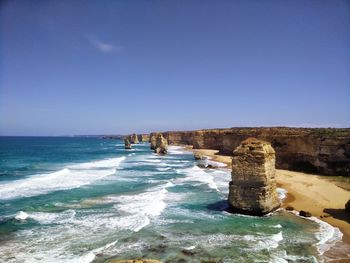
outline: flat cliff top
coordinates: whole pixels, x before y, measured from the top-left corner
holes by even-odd
[[[203,133],[226,134],[248,135],[273,136],[309,136],[327,138],[350,138],[350,128],[305,128],[283,127],[233,127],[231,128],[207,129],[203,129],[191,131],[168,131],[165,133],[178,133],[176,132],[185,133],[195,133],[199,134]]]
[[[243,157],[252,155],[262,157],[272,154],[274,155],[275,153],[274,149],[272,148],[270,143],[251,137],[241,142],[241,144],[234,150],[233,155],[234,156],[243,156]]]

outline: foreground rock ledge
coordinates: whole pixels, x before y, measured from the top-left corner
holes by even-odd
[[[109,263],[162,263],[161,261],[149,259],[134,259],[132,260],[111,260],[107,262]]]
[[[275,152],[270,143],[252,138],[248,138],[239,145],[233,152],[232,165],[232,180],[229,186],[229,195],[228,199],[232,212],[236,212],[253,215],[264,215],[276,209],[280,206],[280,201],[276,190],[275,167]]]

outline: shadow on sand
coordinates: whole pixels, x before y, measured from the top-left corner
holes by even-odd
[[[333,217],[333,218],[345,221],[349,223],[350,225],[350,216],[346,211],[345,209],[336,209],[326,208],[322,211],[326,213],[327,213]]]

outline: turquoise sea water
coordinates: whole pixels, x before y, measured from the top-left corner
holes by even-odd
[[[230,174],[226,169],[202,169],[197,166],[192,154],[172,145],[167,156],[154,155],[147,144],[134,145],[132,150],[125,150],[122,140],[103,140],[98,138],[16,137],[0,137],[0,262],[103,262],[110,258],[128,258],[143,257],[159,259],[165,262],[200,262],[205,259],[214,262],[316,262],[324,260],[323,252],[340,239],[341,235],[337,230],[328,225],[301,218],[293,214],[280,211],[265,217],[257,217],[234,215],[225,212]]]

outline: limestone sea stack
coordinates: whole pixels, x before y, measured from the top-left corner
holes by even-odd
[[[132,148],[131,145],[129,138],[124,138],[125,149],[131,149]]]
[[[149,140],[150,144],[150,149],[155,150],[156,148],[156,139],[159,133],[151,133],[150,136]]]
[[[138,144],[139,143],[138,136],[136,134],[132,134],[130,137],[130,142],[133,144]]]
[[[270,143],[253,138],[248,138],[242,142],[233,152],[232,165],[232,180],[229,185],[229,196],[228,198],[229,204],[233,212],[236,212],[253,215],[264,215],[276,209],[280,206],[280,202],[276,188],[275,169],[275,152]]]
[[[156,140],[156,145],[154,151],[156,153],[161,154],[165,154],[167,153],[167,149],[168,145],[167,141],[163,136],[161,133],[157,135]]]
[[[139,134],[138,137],[138,141],[141,142],[148,142],[149,140],[149,135],[147,134]]]

